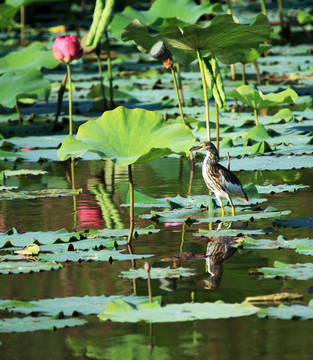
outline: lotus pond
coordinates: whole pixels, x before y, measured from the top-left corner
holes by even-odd
[[[0,34],[0,171],[0,357],[4,359],[190,359],[212,358],[221,359],[279,359],[312,358],[313,286],[312,194],[313,178],[313,112],[312,17],[308,2],[285,1],[281,18],[275,2],[265,2],[267,14],[259,1],[233,1],[231,10],[238,23],[228,14],[226,4],[180,0],[169,4],[164,0],[155,0],[151,7],[149,2],[126,7],[117,1],[95,2],[77,3],[55,3],[52,13],[50,3],[31,4],[6,1],[1,8],[4,30]],[[225,201],[225,217],[204,182],[200,171],[205,153],[194,153],[194,167],[189,157],[189,148],[208,138],[219,147],[220,162],[238,176],[249,198],[249,205],[234,201],[236,214],[232,217],[230,205]],[[55,59],[51,51],[55,37],[74,33],[81,39],[89,30],[89,46],[68,67]],[[155,60],[149,52],[161,43],[166,45],[174,65]],[[26,35],[21,34],[17,22],[26,8]],[[71,92],[65,74],[71,75]]]

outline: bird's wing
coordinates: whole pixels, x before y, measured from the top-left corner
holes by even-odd
[[[231,197],[238,198],[239,200],[247,202],[248,198],[239,180],[236,176],[236,175],[221,165],[219,163],[219,168],[220,184],[223,190],[228,193]]]

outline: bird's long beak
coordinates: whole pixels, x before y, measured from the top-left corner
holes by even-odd
[[[190,151],[193,151],[203,149],[203,147],[202,143],[199,144],[191,148],[190,147]]]

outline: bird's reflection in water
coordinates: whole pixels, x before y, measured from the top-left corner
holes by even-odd
[[[236,248],[231,246],[235,241],[236,237],[227,236],[223,236],[215,240],[209,240],[206,251],[206,270],[210,277],[205,280],[206,287],[204,288],[212,290],[219,288],[222,279],[223,271],[223,262],[232,256],[237,250]],[[246,229],[249,223],[245,221],[243,222],[235,222],[234,225],[231,221],[228,225],[225,224],[227,229]],[[223,230],[223,221],[218,224],[217,230]]]
[[[212,290],[217,289],[220,285],[223,273],[223,262],[234,254],[238,250],[233,247],[229,243],[221,241],[211,241],[207,244],[206,255],[206,269],[210,276],[209,278],[205,280],[206,285],[205,288]]]

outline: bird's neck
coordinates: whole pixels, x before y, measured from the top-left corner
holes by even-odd
[[[206,158],[205,161],[206,161],[211,165],[216,165],[219,161],[219,156],[216,154],[210,153],[212,152],[207,152]]]

